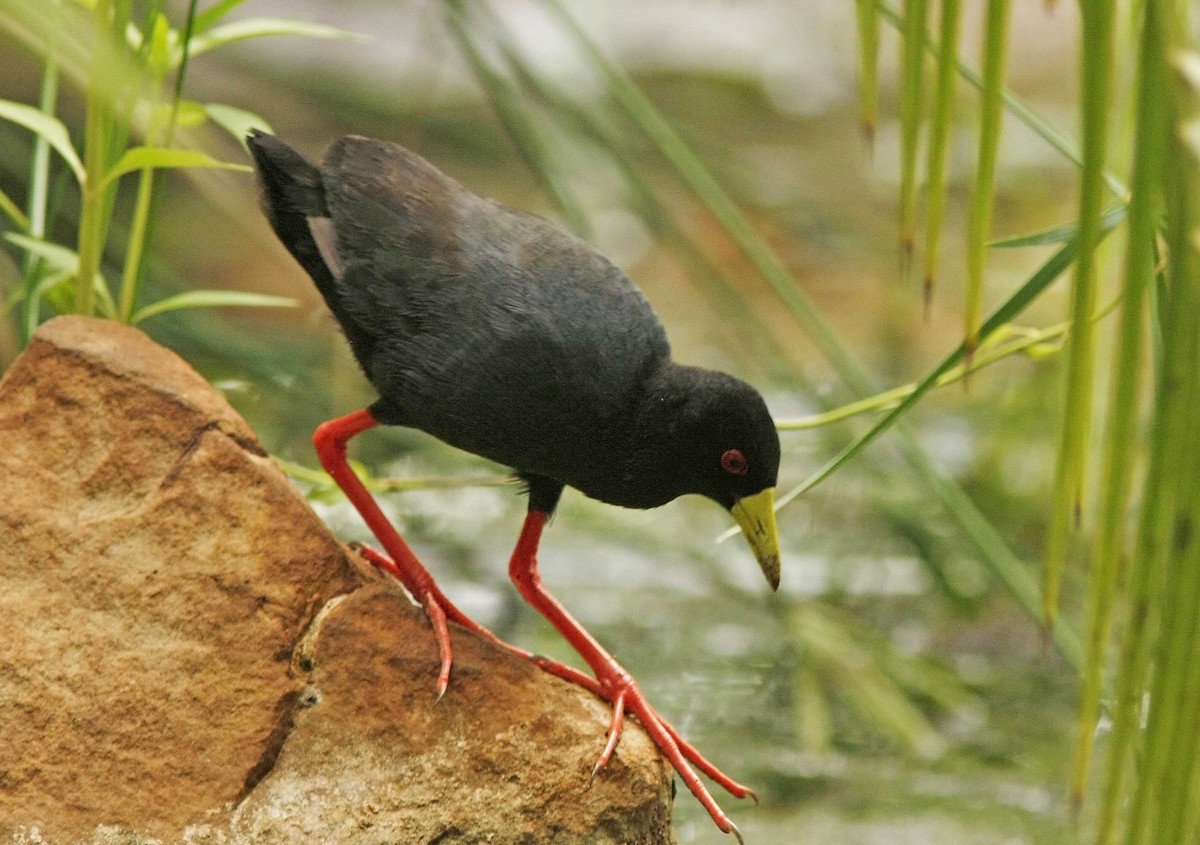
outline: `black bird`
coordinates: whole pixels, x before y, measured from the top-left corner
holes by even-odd
[[[369,408],[323,424],[313,438],[321,463],[350,498],[391,558],[367,549],[370,558],[396,576],[428,612],[440,650],[439,698],[447,687],[452,660],[447,619],[500,642],[448,601],[346,463],[347,440],[378,424],[410,426],[514,469],[528,487],[528,514],[510,564],[510,575],[523,597],[555,626],[594,671],[596,678],[503,644],[546,669],[590,689],[614,707],[609,738],[592,775],[612,757],[626,711],[634,713],[723,832],[738,832],[692,769],[698,768],[739,798],[754,793],[717,770],[654,711],[632,678],[541,584],[535,556],[542,531],[567,485],[595,499],[629,508],[652,508],[689,493],[704,495],[733,512],[773,589],[779,585],[780,565],[773,505],[780,451],[776,430],[761,395],[744,382],[725,374],[674,363],[665,333],[646,298],[622,272],[583,242],[537,217],[480,197],[401,146],[359,137],[344,137],[330,145],[319,168],[274,136],[255,131],[248,140],[262,186],[266,213],[277,236],[312,277],[380,398]]]

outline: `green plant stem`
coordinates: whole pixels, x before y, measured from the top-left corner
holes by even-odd
[[[49,172],[51,147],[47,139],[39,133],[35,137],[29,186],[28,214],[24,231],[32,237],[45,238],[49,200]],[[39,284],[41,280],[43,263],[39,257],[29,253],[26,258],[24,269],[24,291],[21,327],[21,346],[27,345],[37,327],[40,311]],[[53,117],[56,112],[59,74],[57,61],[54,51],[54,43],[48,46],[39,99],[39,110],[45,115]],[[57,19],[59,3],[54,3],[54,12]]]
[[[96,0],[93,15],[93,47],[92,72],[88,87],[86,110],[84,159],[86,175],[82,189],[81,214],[78,243],[79,266],[75,288],[75,312],[91,316],[95,309],[93,284],[99,271],[106,237],[108,204],[103,184],[107,166],[112,118],[112,106],[107,86],[110,76],[107,60],[110,50],[110,29],[113,12],[113,0]]]
[[[138,187],[121,284],[119,308],[119,321],[126,323],[131,323],[136,307],[138,290],[140,283],[142,263],[147,243],[149,222],[153,202],[155,178],[154,169],[146,168],[139,173]]]
[[[140,171],[137,193],[122,276],[119,310],[119,319],[126,323],[132,323],[136,314],[138,294],[140,289],[145,252],[149,243],[155,194],[156,177],[154,168],[145,168]],[[182,55],[177,69],[172,94],[171,111],[161,139],[147,136],[147,145],[170,148],[174,136],[185,75],[189,64],[191,39],[195,28],[197,0],[190,0],[184,28],[181,35]],[[159,107],[159,91],[163,83],[162,79],[153,78],[148,81],[149,97],[149,111],[153,115]],[[147,21],[154,17],[148,13]]]
[[[557,168],[551,154],[551,148],[543,139],[527,108],[510,82],[495,70],[485,59],[464,19],[461,0],[449,0],[443,5],[446,20],[478,82],[488,95],[488,99],[517,152],[543,187],[567,225],[574,233],[586,239],[591,236],[591,228],[587,214],[569,191],[564,189],[556,175]]]

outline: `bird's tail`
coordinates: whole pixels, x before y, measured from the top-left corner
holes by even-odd
[[[265,214],[280,240],[312,278],[327,304],[341,325],[360,361],[371,340],[358,329],[344,307],[337,279],[336,257],[329,245],[323,250],[316,233],[329,227],[329,216],[322,177],[318,168],[301,153],[273,136],[259,130],[252,130],[247,138],[247,143],[254,160],[262,190],[262,200]]]

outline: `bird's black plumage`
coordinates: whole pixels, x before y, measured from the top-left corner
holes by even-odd
[[[662,326],[644,296],[622,272],[585,243],[537,217],[475,195],[413,153],[395,145],[353,136],[332,143],[320,168],[274,137],[256,133],[249,141],[262,182],[267,215],[280,238],[315,281],[381,399],[370,409],[380,422],[416,427],[460,448],[509,466],[530,481],[531,493],[554,503],[563,484],[603,501],[628,507],[655,507],[685,493],[704,494],[731,509],[739,498],[775,486],[780,444],[764,402],[755,389],[729,375],[675,364]],[[744,455],[744,472],[731,472],[721,460],[732,449]]]

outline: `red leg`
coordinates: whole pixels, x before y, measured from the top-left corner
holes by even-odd
[[[358,511],[391,558],[368,547],[359,547],[359,551],[366,559],[394,576],[424,608],[433,628],[441,662],[437,683],[437,693],[439,700],[448,687],[452,656],[447,620],[454,622],[559,676],[587,687],[595,682],[578,670],[534,655],[504,642],[462,612],[440,591],[428,571],[387,519],[369,492],[351,469],[346,459],[347,445],[349,439],[379,424],[367,409],[328,422],[318,427],[313,439],[320,462]]]
[[[345,458],[349,439],[379,424],[368,410],[363,410],[325,423],[316,430],[313,440],[320,461],[360,514],[368,526],[390,556],[391,560],[378,553],[363,553],[369,560],[394,575],[424,608],[433,627],[441,661],[437,684],[437,693],[439,700],[447,688],[452,661],[452,652],[447,624],[447,618],[493,641],[498,639],[457,609],[441,592],[426,569],[388,520],[361,481],[353,472]]]
[[[588,664],[596,675],[596,681],[584,685],[613,705],[614,710],[607,743],[593,771],[593,775],[608,762],[617,745],[624,712],[635,714],[656,745],[723,832],[733,834],[742,842],[739,831],[713,798],[692,767],[693,763],[736,797],[754,796],[753,791],[727,777],[704,758],[659,716],[643,695],[634,679],[569,613],[544,587],[537,569],[536,552],[549,514],[530,509],[510,563],[510,576],[525,600],[547,618]]]

